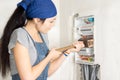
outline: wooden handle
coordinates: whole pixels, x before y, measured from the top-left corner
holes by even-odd
[[[58,51],[63,52],[69,49],[74,48],[76,47],[72,45],[70,45],[68,46],[56,49]]]
[[[86,48],[87,47],[92,47],[93,45],[93,38],[83,39],[81,38],[77,41],[83,41],[83,42]],[[76,47],[72,45],[70,45],[68,46],[56,49],[58,51],[63,52],[69,49],[74,48]],[[91,40],[91,44],[90,42]]]

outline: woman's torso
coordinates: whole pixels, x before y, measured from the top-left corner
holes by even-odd
[[[12,80],[20,80],[16,67],[12,51],[11,50],[12,47],[10,46],[13,46],[11,43],[14,43],[15,46],[15,43],[17,40],[18,41],[22,44],[23,44],[23,46],[27,47],[29,52],[30,58],[31,63],[33,66],[37,64],[46,57],[46,56],[48,52],[48,48],[44,40],[46,38],[43,39],[42,35],[39,35],[42,37],[43,43],[37,42],[35,42],[27,32],[27,30],[26,32],[23,28],[19,28],[13,32],[9,45],[10,59],[11,70],[12,76]],[[48,71],[49,63],[41,74],[37,79],[38,80],[46,80],[48,75]],[[16,40],[16,41],[14,40],[12,42],[12,39],[16,39],[14,38],[18,38]],[[24,36],[22,37],[21,37],[23,32]],[[20,40],[18,37],[22,38]],[[21,40],[23,37],[25,39]]]

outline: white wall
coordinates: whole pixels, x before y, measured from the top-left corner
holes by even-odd
[[[59,0],[61,1],[54,0],[58,6],[57,6],[59,10],[59,14],[57,23],[58,25],[53,28],[53,32],[52,30],[49,35],[50,43],[51,47],[58,47],[59,45],[62,46],[68,44],[72,42],[71,35],[71,30],[70,30],[72,26],[71,27],[72,21],[70,20],[75,12],[80,12],[80,16],[85,15],[94,14],[95,16],[95,30],[94,28],[95,34],[94,34],[95,36],[95,62],[100,64],[101,66],[101,80],[120,80],[120,75],[119,77],[120,71],[119,66],[120,68],[120,63],[119,59],[120,55],[119,53],[120,47],[119,48],[120,42],[119,44],[120,38],[119,36],[120,32],[120,21],[120,10],[119,12],[120,4],[119,6],[120,1],[118,0]],[[72,55],[68,57],[61,67],[54,75],[49,78],[49,80],[59,80],[57,79],[64,80],[75,80],[71,74],[74,74],[74,69],[75,69],[74,65],[75,65],[71,59],[73,59],[73,55]],[[13,0],[8,3],[8,0],[1,0],[0,3],[2,3],[0,6],[0,37],[3,29],[3,26],[11,13],[15,7],[18,0]],[[53,39],[53,36],[58,38],[54,39]],[[54,44],[53,45],[53,40],[56,43]],[[69,75],[71,76],[69,79]],[[2,80],[1,78],[0,76],[0,80]],[[60,36],[60,37],[58,36],[59,34]],[[59,43],[60,40],[60,45]],[[60,32],[59,30],[60,28]],[[7,80],[9,80],[8,78]],[[54,34],[55,33],[57,34]]]
[[[79,12],[81,17],[82,16],[91,14],[95,15],[95,24],[94,28],[95,35],[94,33],[95,45],[95,63],[99,63],[101,66],[101,80],[120,80],[120,75],[119,77],[120,72],[120,68],[119,70],[120,65],[119,56],[120,58],[119,49],[120,42],[119,44],[120,38],[118,34],[120,34],[120,22],[119,24],[120,18],[120,13],[119,9],[120,5],[120,1],[118,0],[61,0],[60,5],[60,19],[61,31],[60,33],[61,45],[65,45],[71,42],[71,29],[72,21],[69,20],[74,13]]]
[[[98,21],[101,23],[101,26],[97,25],[100,27],[102,27],[102,34],[103,34],[101,38],[103,38],[102,41],[104,43],[100,43],[104,45],[102,46],[101,44],[101,48],[103,48],[103,53],[99,53],[97,56],[97,57],[101,57],[102,60],[100,61],[97,59],[101,64],[101,76],[102,80],[120,80],[120,68],[119,70],[120,64],[119,58],[120,56],[119,52],[120,46],[119,48],[120,42],[119,44],[120,38],[119,36],[120,32],[120,21],[119,23],[120,19],[120,10],[119,12],[120,3],[119,5],[120,1],[118,0],[109,0],[105,1],[102,1],[101,5],[102,3],[102,6],[100,8],[99,14],[98,14],[100,19],[102,20]]]

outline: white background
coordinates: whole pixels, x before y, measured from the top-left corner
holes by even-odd
[[[101,66],[101,80],[120,80],[120,75],[119,77],[120,71],[120,60],[119,62],[120,54],[120,46],[119,48],[120,42],[119,44],[120,38],[119,36],[120,32],[120,9],[119,11],[120,5],[120,1],[118,0],[54,0],[55,3],[58,9],[58,18],[56,26],[54,27],[52,31],[49,32],[50,47],[57,47],[62,46],[68,44],[72,42],[72,36],[71,32],[72,26],[72,18],[74,14],[79,12],[80,16],[93,15],[95,16],[94,36],[95,42],[95,63],[99,63]],[[75,80],[74,74],[74,64],[71,59],[72,55],[70,56],[69,56],[60,68],[54,75],[49,78],[49,80]],[[20,0],[10,0],[12,1],[6,0],[0,0],[0,37],[2,34],[2,32],[5,24],[11,14],[15,8],[16,7],[16,3]],[[4,80],[10,80],[10,77],[9,77]],[[2,80],[1,78],[0,76],[0,80]]]

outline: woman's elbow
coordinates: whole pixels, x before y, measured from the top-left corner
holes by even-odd
[[[52,73],[53,75],[55,71],[51,70],[48,70],[48,77],[52,75]]]
[[[25,78],[21,78],[21,80],[36,80],[29,77],[23,77]]]
[[[26,76],[21,76],[21,80],[35,80],[32,75],[24,75]]]

